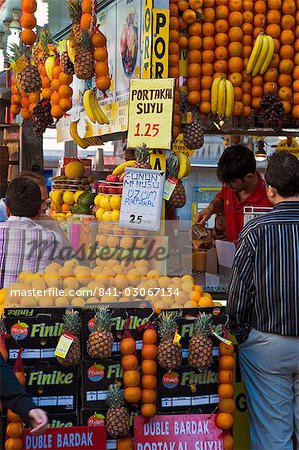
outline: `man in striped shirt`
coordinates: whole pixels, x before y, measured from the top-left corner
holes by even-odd
[[[299,445],[299,160],[287,152],[277,152],[270,159],[265,176],[268,198],[274,206],[273,210],[265,216],[249,222],[241,232],[232,270],[228,301],[228,310],[231,320],[231,330],[237,338],[239,343],[241,372],[246,388],[250,421],[251,450],[293,450],[292,433],[296,434],[297,449]]]
[[[22,271],[38,272],[42,271],[60,252],[63,246],[62,239],[60,235],[37,224],[34,220],[39,217],[41,206],[41,194],[39,186],[33,181],[25,177],[19,177],[11,182],[6,193],[6,201],[9,217],[7,221],[0,224],[0,288],[9,286],[18,280],[18,276]]]

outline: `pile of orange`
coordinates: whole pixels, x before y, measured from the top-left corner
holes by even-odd
[[[126,337],[122,339],[120,345],[121,359],[121,363],[123,371],[124,396],[126,401],[132,404],[136,404],[140,401],[141,397],[140,380],[140,376],[138,368],[138,360],[136,354],[136,343],[132,337]]]
[[[158,336],[156,330],[152,327],[148,327],[143,334],[142,363],[141,367],[142,375],[141,381],[142,391],[141,404],[142,402],[141,410],[141,414],[143,417],[150,418],[156,415],[157,410],[156,405],[157,373],[157,364],[156,360],[157,354],[157,348]]]
[[[231,433],[234,420],[234,414],[235,408],[233,384],[234,376],[234,367],[235,363],[234,356],[234,348],[233,344],[228,345],[222,341],[219,346],[219,352],[220,356],[219,361],[218,383],[219,405],[219,412],[216,418],[216,426],[224,431],[224,450],[233,450],[233,439]]]
[[[22,0],[21,9],[22,13],[21,18],[21,23],[22,31],[20,36],[22,41],[24,45],[32,46],[36,40],[36,34],[33,30],[36,26],[37,22],[34,14],[37,8],[37,4],[36,0]]]
[[[54,66],[52,73],[51,87],[52,91],[51,98],[50,96],[52,106],[51,111],[52,117],[58,119],[62,118],[66,111],[72,108],[72,99],[73,91],[70,85],[73,80],[73,76],[63,73],[58,59],[57,65]]]
[[[11,82],[11,105],[10,110],[12,115],[15,116],[19,114],[21,110],[21,101],[22,99],[20,91],[17,85],[16,84],[15,76],[13,74]]]
[[[186,36],[182,32],[180,35],[179,9],[177,1],[170,0],[170,21],[169,44],[169,77],[176,78],[175,95],[174,111],[173,120],[173,137],[174,139],[179,135],[180,131],[180,96],[179,83],[180,69],[179,65],[180,57],[180,50],[185,49],[188,45],[188,40]]]
[[[96,22],[96,18],[95,14],[97,5],[97,0],[82,0],[82,5],[81,3],[82,9],[82,14],[81,19],[80,26],[82,30],[89,30],[93,20],[93,24],[94,26]]]
[[[97,88],[104,92],[110,88],[111,82],[109,75],[109,66],[108,62],[107,41],[105,36],[102,32],[98,30],[92,36],[92,42],[94,49],[94,58],[96,62],[95,68],[96,78],[96,84]]]
[[[39,101],[40,99],[40,93],[39,91],[29,94],[28,94],[21,90],[20,92],[21,94],[21,107],[22,105],[21,111],[21,115],[24,120],[31,119],[32,117],[33,110]]]

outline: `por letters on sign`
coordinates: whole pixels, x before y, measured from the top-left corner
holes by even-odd
[[[135,417],[134,422],[134,428],[135,450],[224,450],[222,432],[222,430],[218,429],[215,424],[215,414],[195,414],[193,415],[163,415],[154,417],[150,422],[142,417]]]

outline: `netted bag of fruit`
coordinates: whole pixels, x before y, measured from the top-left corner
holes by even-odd
[[[126,401],[131,404],[138,404],[141,398],[140,380],[139,365],[136,350],[136,343],[131,334],[129,330],[130,322],[130,318],[128,318],[125,323],[123,336],[120,344],[121,360],[121,364],[123,369],[123,373],[124,395]]]

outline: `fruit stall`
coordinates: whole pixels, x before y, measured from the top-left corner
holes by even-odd
[[[11,45],[7,82],[12,94],[8,121],[33,128],[35,141],[40,141],[47,127],[56,128],[58,142],[71,142],[79,149],[100,148],[107,142],[125,140],[130,159],[123,152],[118,161],[101,173],[94,171],[89,158],[64,157],[51,181],[49,217],[65,234],[69,246],[39,272],[21,271],[11,286],[0,286],[0,351],[38,406],[47,410],[50,428],[39,438],[31,437],[19,417],[12,410],[4,411],[0,423],[0,447],[9,450],[61,448],[128,450],[172,450],[249,450],[247,407],[234,338],[230,335],[226,307],[228,270],[219,275],[214,238],[208,230],[180,217],[191,196],[189,180],[210,136],[225,136],[222,147],[254,137],[264,152],[264,137],[286,137],[277,148],[299,154],[296,138],[299,118],[299,2],[294,0],[119,0],[104,2],[93,0],[64,0],[69,26],[55,35],[51,33],[51,7],[48,26],[37,27],[38,0],[20,0],[21,18],[20,44]],[[8,177],[0,167],[0,178]]]

